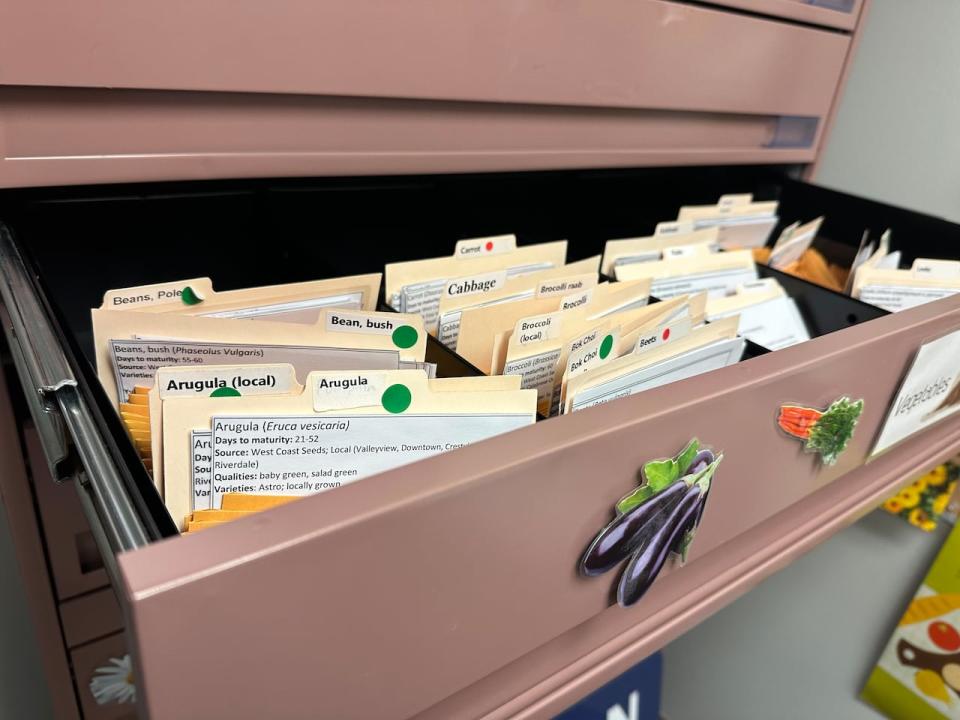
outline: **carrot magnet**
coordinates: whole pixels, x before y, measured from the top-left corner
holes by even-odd
[[[781,430],[791,436],[805,441],[805,451],[819,453],[824,464],[833,465],[849,444],[864,407],[864,400],[853,401],[846,395],[834,401],[825,411],[793,404],[785,404],[780,407],[777,422]]]
[[[596,576],[612,570],[627,561],[617,586],[617,599],[621,606],[628,607],[639,601],[653,583],[672,552],[684,560],[703,513],[712,478],[723,456],[701,447],[698,440],[692,439],[679,454],[671,458],[651,461],[642,466],[643,483],[618,502],[615,508],[615,518],[598,533],[580,560],[579,569],[583,576]]]

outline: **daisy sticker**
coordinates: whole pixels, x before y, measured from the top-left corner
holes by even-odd
[[[90,682],[90,689],[96,701],[100,706],[111,702],[122,703],[133,703],[136,699],[136,688],[133,681],[132,665],[130,655],[126,654],[121,658],[110,658],[107,665],[97,667]]]

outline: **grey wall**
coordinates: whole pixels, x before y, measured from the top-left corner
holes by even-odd
[[[960,222],[960,41],[960,3],[955,0],[874,0],[833,130],[814,181],[824,185]]]
[[[856,697],[899,617],[945,537],[945,528],[930,536],[878,511],[834,537],[666,648],[663,715],[670,720],[792,720],[875,720],[881,717]],[[874,0],[832,135],[827,143],[815,183],[960,222],[960,0]]]

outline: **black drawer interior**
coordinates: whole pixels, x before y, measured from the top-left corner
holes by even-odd
[[[380,271],[387,262],[450,254],[456,239],[514,232],[521,243],[568,239],[570,261],[601,253],[607,239],[651,234],[657,222],[674,218],[681,204],[713,204],[722,193],[752,192],[758,200],[779,199],[781,224],[827,215],[817,246],[837,263],[850,263],[866,228],[876,237],[889,226],[906,256],[956,257],[959,225],[789,179],[784,167],[716,167],[404,177],[191,182],[15,190],[0,192],[0,215],[32,261],[40,284],[87,385],[85,391],[98,408],[123,463],[140,465],[89,364],[92,354],[89,313],[108,289],[209,275],[219,290]],[[821,335],[883,315],[884,311],[773,270],[761,269],[761,274],[776,276],[795,299],[813,335]],[[143,470],[132,467],[134,492],[143,496],[142,507],[164,536],[176,530]],[[476,370],[435,342],[429,353],[444,375],[472,374]],[[751,344],[747,357],[766,351]]]
[[[177,183],[99,186],[7,191],[0,196],[0,215],[35,259],[51,298],[89,354],[89,308],[98,306],[106,289],[209,275],[220,290],[382,270],[386,262],[450,254],[456,238],[515,232],[521,243],[568,239],[570,261],[601,253],[607,239],[651,234],[657,222],[672,218],[682,204],[713,203],[723,192],[753,192],[758,199],[780,199],[783,224],[826,214],[820,243],[834,249],[832,257],[855,253],[865,227],[877,234],[893,226],[896,238],[909,236],[911,253],[944,255],[957,230],[954,224],[788,179],[781,168],[719,167],[404,177]]]

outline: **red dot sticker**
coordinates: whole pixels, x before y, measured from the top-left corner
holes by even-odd
[[[670,329],[668,328],[663,329],[662,338],[663,341],[667,341],[669,339],[670,335]]]
[[[489,252],[493,250],[494,246],[493,242],[492,241],[488,241],[485,245],[485,249]]]

